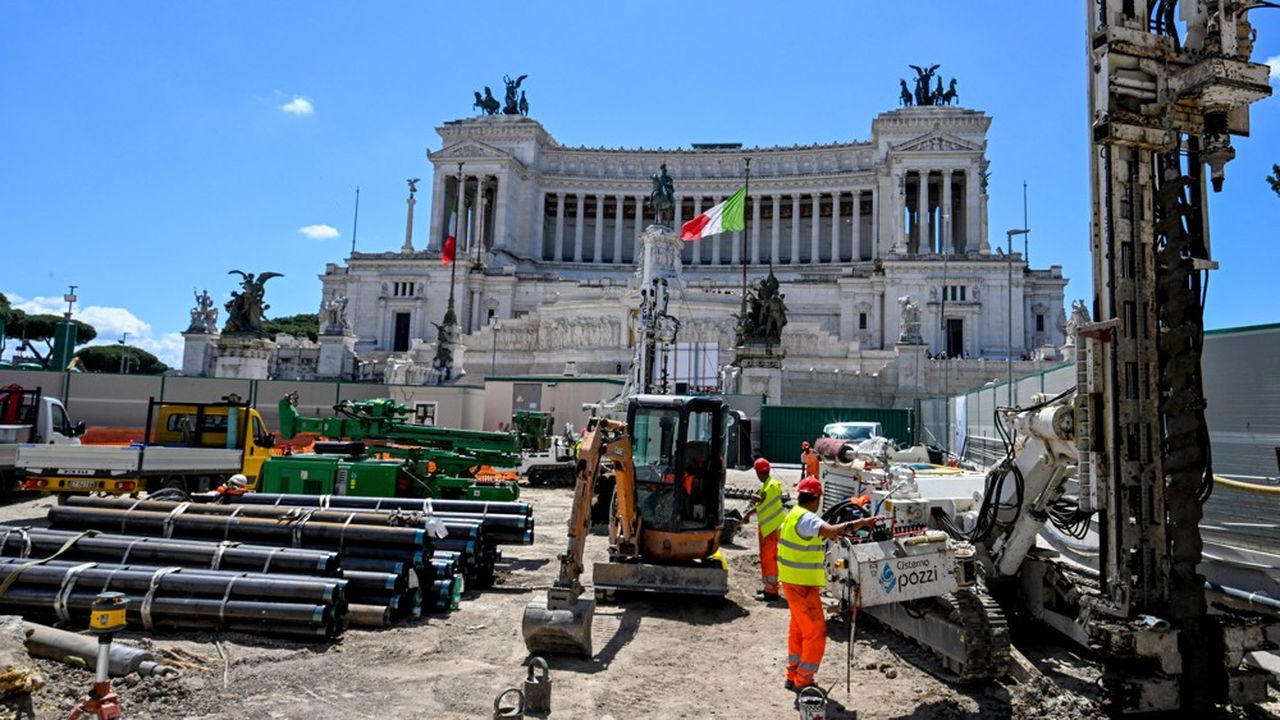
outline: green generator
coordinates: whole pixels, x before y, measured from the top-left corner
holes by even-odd
[[[297,454],[286,456],[275,456],[268,459],[263,465],[257,491],[267,493],[320,495],[329,494],[376,497],[394,497],[404,494],[398,492],[398,483],[401,479],[402,462],[397,460],[355,459],[343,455]]]

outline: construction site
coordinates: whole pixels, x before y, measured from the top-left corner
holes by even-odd
[[[532,384],[491,377],[513,400],[509,423],[466,420],[507,405],[469,396],[443,409],[386,398],[376,389],[253,380],[240,392],[176,399],[173,387],[121,383],[135,426],[104,433],[71,420],[107,402],[74,393],[70,367],[0,373],[0,479],[8,492],[0,517],[0,717],[307,718],[327,713],[350,718],[923,718],[1280,717],[1280,558],[1273,516],[1280,482],[1268,469],[1276,380],[1266,361],[1279,336],[1271,326],[1206,337],[1204,310],[1213,271],[1208,215],[1215,193],[1228,193],[1233,137],[1250,134],[1250,105],[1270,96],[1269,68],[1255,57],[1251,11],[1274,3],[1218,0],[1087,0],[1092,286],[1063,329],[1068,357],[1054,368],[1014,379],[1011,260],[1006,384],[955,386],[896,415],[885,407],[824,414],[825,423],[759,424],[783,386],[784,287],[772,271],[748,285],[745,188],[683,224],[665,163],[636,219],[635,329],[629,365],[594,398],[564,393],[582,407],[583,427],[516,401]],[[706,386],[677,381],[667,369],[688,319],[680,316],[684,243],[740,232],[741,290],[733,296],[734,356]],[[241,274],[221,337],[197,332],[204,366],[266,369],[263,283],[280,273]],[[453,288],[459,264],[445,245],[451,284],[430,367],[434,385],[456,383],[463,350]],[[952,102],[932,66],[900,100],[912,113]],[[924,358],[919,306],[902,297],[898,357]],[[944,258],[956,253],[949,224],[953,171],[946,170],[937,239]],[[921,243],[933,232],[927,167],[915,192]],[[507,115],[528,114],[520,79],[508,81]],[[1229,416],[1250,431],[1211,439],[1212,424]],[[500,106],[487,87],[475,104],[491,116]],[[345,296],[329,324],[345,334]],[[815,261],[821,197],[811,210]],[[407,342],[409,315],[388,325]],[[623,201],[618,200],[614,238],[621,248]],[[593,342],[581,321],[566,336]],[[413,253],[411,193],[405,252]],[[1233,357],[1251,342],[1253,364]]]

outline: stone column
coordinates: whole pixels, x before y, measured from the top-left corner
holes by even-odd
[[[483,251],[483,243],[485,223],[484,183],[486,178],[485,176],[478,176],[477,181],[474,240],[472,253],[473,257],[478,259],[481,255]]]
[[[723,233],[709,237],[709,239],[712,244],[711,261],[712,266],[721,264],[721,246],[725,235]],[[712,201],[712,208],[724,199],[719,196],[713,196]]]
[[[910,233],[906,215],[906,171],[900,170],[890,180],[889,185],[881,187],[881,197],[890,197],[879,208],[887,214],[883,219],[887,223],[889,237],[885,239],[889,244],[888,249],[890,253],[904,253],[908,251]]]
[[[771,245],[770,264],[778,263],[780,251],[780,231],[781,209],[781,195],[772,195]]]
[[[811,233],[811,251],[810,264],[818,264],[820,261],[820,230],[821,224],[820,220],[821,198],[821,193],[816,192],[812,194]]]
[[[554,248],[553,255],[553,259],[561,262],[565,260],[564,233],[565,227],[564,219],[565,209],[565,192],[556,193],[557,200]]]
[[[880,194],[877,189],[872,188],[871,193],[871,254],[873,260],[880,256],[879,219]]]
[[[801,196],[798,192],[791,195],[792,201],[792,221],[791,244],[791,256],[789,260],[789,264],[799,264],[799,235],[800,231],[799,224],[801,212]]]
[[[952,171],[947,169],[942,172],[942,203],[940,215],[941,223],[940,227],[942,235],[941,241],[944,254],[954,254],[952,226]]]
[[[691,254],[691,265],[697,265],[701,264],[702,239],[697,239],[692,241]],[[702,213],[702,196],[699,195],[694,197],[694,210],[693,208],[694,218]]]
[[[917,219],[917,242],[913,248],[914,252],[923,253],[927,252],[929,240],[930,215],[929,210],[929,175],[928,171],[923,170],[918,172],[919,182],[918,188]]]
[[[644,227],[644,222],[643,217],[645,196],[641,195],[635,197],[635,231],[633,255],[633,261],[638,264],[641,262],[643,251],[641,240]]]
[[[682,224],[682,213],[683,195],[675,195],[673,198],[674,205],[672,213],[672,227],[678,235]]]
[[[756,196],[750,200],[752,204],[750,250],[750,262],[754,265],[760,263],[760,256],[759,247],[760,235],[759,228],[761,219],[760,206],[760,196]]]
[[[613,247],[612,264],[620,264],[622,261],[622,243],[624,214],[625,196],[621,195],[615,195],[615,221]]]
[[[860,210],[863,191],[857,190],[852,193],[852,208],[850,216],[851,226],[851,248],[850,261],[855,262],[861,260],[861,214]]]
[[[459,185],[458,221],[457,226],[457,234],[455,244],[455,262],[464,256],[469,247],[468,243],[470,227],[468,205],[466,201],[466,187],[468,179],[464,174]]]
[[[581,263],[583,259],[584,226],[585,220],[585,193],[575,193],[576,201],[576,209],[574,239],[573,263]]]
[[[738,230],[733,232],[731,236],[731,263],[734,265],[740,265],[743,261],[743,250],[742,245],[744,236],[742,231]],[[744,206],[744,221],[745,219],[745,204]],[[744,196],[744,203],[747,201]]]
[[[602,263],[603,247],[604,200],[604,195],[595,195],[596,206],[595,211],[595,226],[592,263]]]
[[[830,260],[833,264],[841,262],[840,243],[841,234],[840,229],[841,210],[840,206],[842,194],[838,189],[832,193],[833,204],[831,222],[831,247]]]
[[[445,193],[448,175],[437,171],[434,179],[430,223],[430,234],[425,249],[429,250],[438,248],[442,248],[445,235],[442,223],[447,221],[444,205],[445,201]]]
[[[976,167],[972,165],[965,168],[965,220],[964,243],[966,253],[977,251],[980,240],[979,235],[979,206],[978,194],[980,179],[979,173]]]
[[[546,204],[546,192],[539,189],[533,193],[532,215],[533,223],[533,239],[532,246],[529,250],[529,257],[542,257],[544,252],[545,236]],[[503,247],[505,247],[505,212],[500,212],[499,216],[500,224],[498,231]],[[500,180],[498,189],[499,197],[499,206],[505,211],[505,198],[500,197],[504,190],[504,186]]]

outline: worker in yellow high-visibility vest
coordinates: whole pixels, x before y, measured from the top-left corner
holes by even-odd
[[[763,589],[756,594],[756,600],[767,602],[779,600],[778,557],[778,544],[779,532],[785,516],[785,510],[782,501],[782,487],[780,482],[772,476],[770,463],[764,458],[758,458],[754,464],[754,469],[762,485],[761,489],[753,495],[751,508],[744,514],[743,522],[747,522],[753,514],[758,516],[758,534],[761,574]]]
[[[826,583],[824,539],[831,539],[874,524],[877,518],[867,518],[834,525],[824,522],[818,513],[822,492],[818,478],[808,476],[797,485],[798,503],[786,516],[780,529],[779,546],[779,574],[783,591],[789,607],[788,655],[785,688],[796,691],[815,684],[815,676],[825,652],[826,624],[820,593]]]

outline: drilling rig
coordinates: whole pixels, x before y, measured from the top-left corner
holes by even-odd
[[[1116,661],[1104,681],[1123,710],[1192,710],[1217,704],[1256,702],[1265,698],[1266,675],[1239,669],[1242,653],[1262,643],[1260,627],[1208,612],[1203,577],[1197,573],[1202,547],[1199,525],[1213,479],[1201,373],[1204,301],[1208,272],[1217,267],[1210,254],[1207,193],[1222,191],[1225,166],[1235,155],[1230,136],[1249,133],[1249,105],[1270,95],[1267,65],[1251,62],[1254,34],[1248,12],[1272,3],[1226,0],[1087,0],[1092,193],[1093,325],[1086,328],[1075,397],[1075,435],[1079,461],[1079,510],[1099,513],[1100,593],[1086,596],[1094,637]],[[1160,618],[1163,622],[1133,622],[1143,618]]]
[[[1217,267],[1210,253],[1207,196],[1223,189],[1226,165],[1234,156],[1230,136],[1248,134],[1250,104],[1270,95],[1267,65],[1251,62],[1254,36],[1248,11],[1277,3],[1217,0],[1086,0],[1091,154],[1093,321],[1078,329],[1077,384],[1059,396],[1037,396],[1029,407],[997,408],[997,423],[1008,447],[1005,459],[975,481],[918,482],[910,469],[875,468],[875,457],[855,461],[842,446],[824,457],[823,479],[830,489],[851,478],[852,497],[868,493],[872,504],[903,522],[926,522],[975,548],[986,592],[1098,653],[1106,668],[1101,682],[1115,713],[1190,712],[1227,704],[1251,704],[1265,700],[1269,674],[1244,664],[1246,653],[1268,647],[1265,619],[1209,606],[1202,574],[1201,510],[1214,484],[1201,372],[1206,274]],[[869,609],[877,618],[938,653],[963,680],[998,676],[1004,624],[997,608],[975,606],[969,615],[892,603]],[[1041,533],[1096,542],[1097,567],[1079,565],[1036,542]],[[843,572],[832,568],[828,553],[828,589],[840,593]]]

